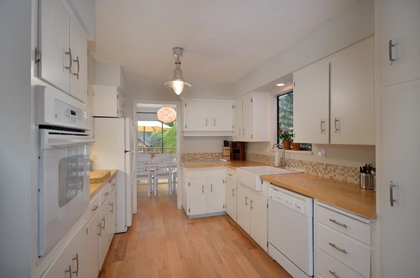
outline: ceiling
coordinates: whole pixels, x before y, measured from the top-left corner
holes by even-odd
[[[208,1],[200,0],[95,0],[96,10],[96,41],[89,44],[89,49],[96,61],[121,65],[128,81],[153,82],[163,83],[172,78],[175,62],[172,52],[172,47],[183,47],[184,54],[181,60],[184,79],[194,86],[194,82],[234,83],[247,74],[322,24],[327,20],[351,5],[358,0],[214,0]],[[267,84],[266,89],[270,88],[275,84]]]

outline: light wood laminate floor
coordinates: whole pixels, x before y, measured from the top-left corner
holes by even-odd
[[[290,277],[285,270],[275,262],[237,227],[230,217],[222,216],[194,219],[189,219],[182,210],[178,210],[176,206],[176,194],[169,196],[167,192],[167,185],[159,185],[157,197],[147,197],[147,186],[138,186],[138,213],[134,215],[133,224],[129,229],[127,233],[115,234],[99,278],[122,277],[126,278],[143,277],[239,277]]]

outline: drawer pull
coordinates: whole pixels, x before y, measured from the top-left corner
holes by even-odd
[[[96,210],[98,207],[98,205],[95,205],[92,209],[92,211],[96,211]]]
[[[338,222],[334,219],[329,218],[329,222],[330,221],[333,223],[342,227],[347,228],[347,225],[345,224],[341,224],[343,223]]]
[[[330,270],[329,271],[329,272],[333,277],[338,278],[340,277],[336,275],[336,273]]]
[[[330,247],[331,246],[337,250],[345,254],[347,254],[346,250],[344,249],[342,249],[338,247],[334,244],[333,243],[329,243]]]

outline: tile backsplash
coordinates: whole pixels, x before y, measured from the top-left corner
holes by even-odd
[[[301,160],[290,159],[286,159],[286,167],[303,170],[307,173],[323,177],[352,183],[359,184],[359,168],[329,164],[313,162]],[[186,153],[181,155],[181,161],[216,161],[222,158],[222,153]],[[250,153],[246,153],[246,160],[260,163],[268,165],[274,165],[274,156],[260,154]]]

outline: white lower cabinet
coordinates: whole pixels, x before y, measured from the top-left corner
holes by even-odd
[[[99,270],[101,269],[106,256],[109,249],[110,243],[114,234],[115,228],[115,217],[114,210],[115,194],[115,190],[112,190],[108,195],[107,199],[105,200],[100,208],[99,215],[99,223],[100,227],[99,238]]]
[[[237,215],[237,223],[267,252],[267,205],[268,201],[267,196],[267,183],[264,182],[262,191],[258,192],[253,190],[246,186],[240,183],[237,183]]]
[[[225,200],[224,171],[224,169],[205,169],[201,168],[200,170],[190,169],[184,169],[184,189],[186,193],[186,201],[183,206],[186,213],[189,217],[224,214],[225,212],[225,208],[224,204]]]
[[[90,277],[87,274],[86,259],[87,261],[86,238],[85,226],[86,222],[83,222],[76,231],[70,238],[70,239],[41,277],[42,278],[54,278],[83,277]]]
[[[315,235],[315,271],[318,277],[370,277],[370,269],[371,237],[370,220],[332,206],[316,201],[315,204]]]
[[[225,188],[225,208],[226,212],[232,219],[236,221],[236,197],[237,193],[236,180],[236,170],[234,170],[227,168],[226,170],[226,174],[225,181],[226,179]]]

